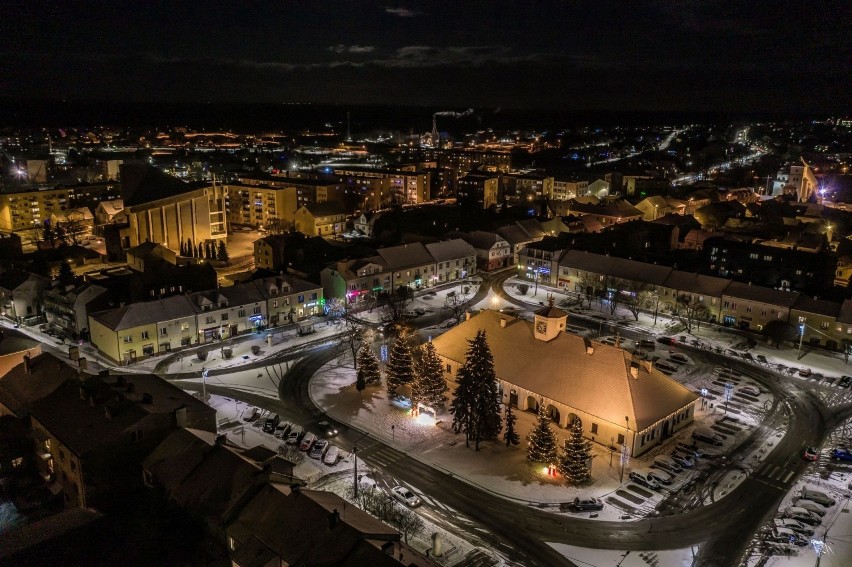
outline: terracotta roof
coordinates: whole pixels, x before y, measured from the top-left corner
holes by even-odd
[[[474,248],[463,239],[458,238],[434,243],[424,245],[436,263],[441,262],[475,256],[476,252]]]
[[[535,339],[532,323],[487,309],[433,340],[436,348],[441,355],[458,362],[464,362],[469,341],[479,329],[484,330],[493,354],[496,374],[501,379],[614,424],[623,425],[625,416],[629,418],[630,428],[641,431],[695,401],[696,395],[658,371],[639,366],[637,379],[631,376],[631,356],[623,350],[563,332],[548,343]],[[506,326],[501,328],[500,318],[508,320]],[[593,349],[592,354],[586,354],[589,346]]]
[[[434,260],[425,246],[419,242],[405,244],[376,250],[381,258],[387,271],[396,270],[403,268],[433,264]]]

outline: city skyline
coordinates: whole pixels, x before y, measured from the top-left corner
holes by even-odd
[[[634,111],[747,112],[842,112],[850,48],[842,39],[850,8],[825,4],[704,2],[680,6],[662,2],[641,6],[604,3],[573,5],[555,2],[533,11],[516,2],[478,3],[362,2],[336,5],[297,3],[252,9],[239,5],[180,3],[165,9],[119,2],[97,10],[33,4],[5,5],[3,44],[2,76],[7,77],[0,94],[11,100],[49,99],[70,101],[354,104],[398,104],[428,106]]]

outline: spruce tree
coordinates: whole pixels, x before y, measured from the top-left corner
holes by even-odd
[[[421,358],[412,387],[412,405],[420,402],[437,410],[445,408],[447,400],[446,394],[448,387],[444,375],[442,363],[433,344],[429,342],[422,346]]]
[[[379,361],[369,343],[364,342],[359,350],[357,358],[356,389],[361,391],[370,383],[378,382],[381,375]],[[363,387],[359,387],[359,382],[363,382]]]
[[[194,257],[195,255],[195,250],[191,239],[188,239],[187,242],[186,250],[186,254],[184,254],[188,257]]]
[[[480,330],[474,338],[470,340],[465,363],[460,367],[457,378],[458,385],[450,410],[454,417],[453,427],[456,432],[464,432],[466,436],[466,446],[469,446],[469,440],[474,439],[476,450],[479,450],[480,441],[497,438],[502,428],[497,380],[493,362],[493,356],[487,342],[485,332]]]
[[[566,481],[574,484],[578,484],[585,481],[590,478],[590,471],[587,465],[591,455],[591,443],[583,437],[582,425],[580,419],[574,419],[571,424],[568,439],[565,440],[563,451],[559,458],[558,467],[559,472],[565,477]]]
[[[202,245],[203,244],[199,243],[196,248],[196,252],[195,257],[200,259],[204,258]]]
[[[519,445],[519,437],[515,429],[515,424],[518,417],[513,413],[511,404],[507,406],[505,418],[505,431],[503,437],[507,447],[511,445]]]
[[[414,378],[414,366],[412,353],[405,336],[400,335],[394,343],[390,353],[388,363],[386,368],[387,386],[389,394],[393,395],[399,387],[413,382]]]
[[[220,240],[218,245],[217,258],[219,261],[228,262],[229,260],[229,255],[224,241]]]
[[[74,284],[76,279],[73,270],[68,262],[63,260],[60,265],[58,273],[58,280],[62,286],[65,286]]]
[[[541,407],[537,418],[537,423],[535,427],[529,435],[528,460],[548,464],[554,463],[557,459],[557,450],[556,437],[550,426],[550,420],[545,412],[544,407]]]

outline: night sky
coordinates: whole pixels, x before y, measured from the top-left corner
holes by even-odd
[[[512,108],[605,109],[624,111],[849,112],[852,2],[820,2],[677,0],[661,2],[616,1],[514,2],[489,1],[361,2],[267,0],[262,2],[148,2],[2,2],[0,10],[0,94],[6,98],[172,102],[303,102],[337,104],[390,104],[458,107],[477,106]]]

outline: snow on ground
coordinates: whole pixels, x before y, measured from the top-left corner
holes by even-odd
[[[644,567],[653,566],[666,567],[691,566],[695,557],[698,553],[698,547],[674,550],[650,551],[624,551],[591,549],[578,547],[557,543],[549,543],[547,544],[580,567],[600,567],[616,565],[620,567]]]

